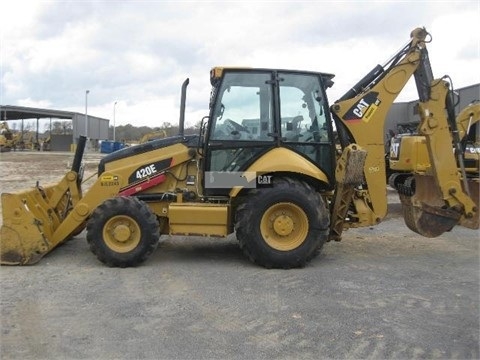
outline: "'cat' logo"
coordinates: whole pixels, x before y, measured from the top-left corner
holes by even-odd
[[[347,121],[358,121],[362,120],[367,123],[371,118],[377,109],[381,102],[379,98],[377,92],[372,92],[367,94],[353,105],[346,113],[343,119]]]

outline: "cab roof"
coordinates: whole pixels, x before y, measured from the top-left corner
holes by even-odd
[[[234,67],[216,66],[211,69],[210,74],[210,79],[213,86],[214,80],[220,79],[223,75],[224,71],[242,71],[249,72],[264,71],[271,72],[275,71],[280,72],[298,73],[305,74],[313,74],[321,76],[326,81],[327,87],[329,87],[334,84],[332,80],[335,76],[334,74],[313,71],[303,70],[280,69],[266,68],[239,67]],[[328,86],[329,82],[332,84]]]

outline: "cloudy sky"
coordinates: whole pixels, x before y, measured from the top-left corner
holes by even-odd
[[[0,5],[1,19],[1,78],[0,101],[1,105],[18,105],[80,112],[85,113],[85,93],[88,88],[88,114],[112,120],[115,105],[116,125],[159,126],[164,122],[177,123],[179,116],[180,88],[184,79],[189,77],[186,120],[188,124],[194,124],[207,114],[210,90],[209,71],[215,65],[283,68],[322,71],[336,74],[334,88],[327,93],[332,103],[378,63],[383,63],[409,40],[410,31],[419,26],[425,26],[434,38],[429,47],[434,76],[450,75],[456,89],[480,82],[480,0],[465,1],[193,1],[43,1],[4,0]],[[416,96],[412,81],[397,100],[404,101],[414,100]]]

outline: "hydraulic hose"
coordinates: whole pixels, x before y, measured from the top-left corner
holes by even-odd
[[[77,173],[79,173],[81,167],[81,163],[82,161],[87,139],[85,136],[80,136],[79,139],[73,161],[72,165],[71,170]]]

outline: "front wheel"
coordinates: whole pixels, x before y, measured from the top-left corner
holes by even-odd
[[[87,240],[91,250],[97,257],[102,262],[109,266],[116,267],[127,267],[136,266],[145,261],[148,257],[157,247],[160,235],[159,224],[156,217],[147,204],[134,197],[117,197],[107,200],[97,207],[93,213],[87,224]]]
[[[308,183],[287,178],[275,180],[273,188],[265,188],[255,189],[246,196],[245,201],[237,208],[235,229],[240,246],[249,259],[262,266],[269,268],[291,268],[302,267],[318,254],[327,237],[329,222],[329,213],[321,196]]]

